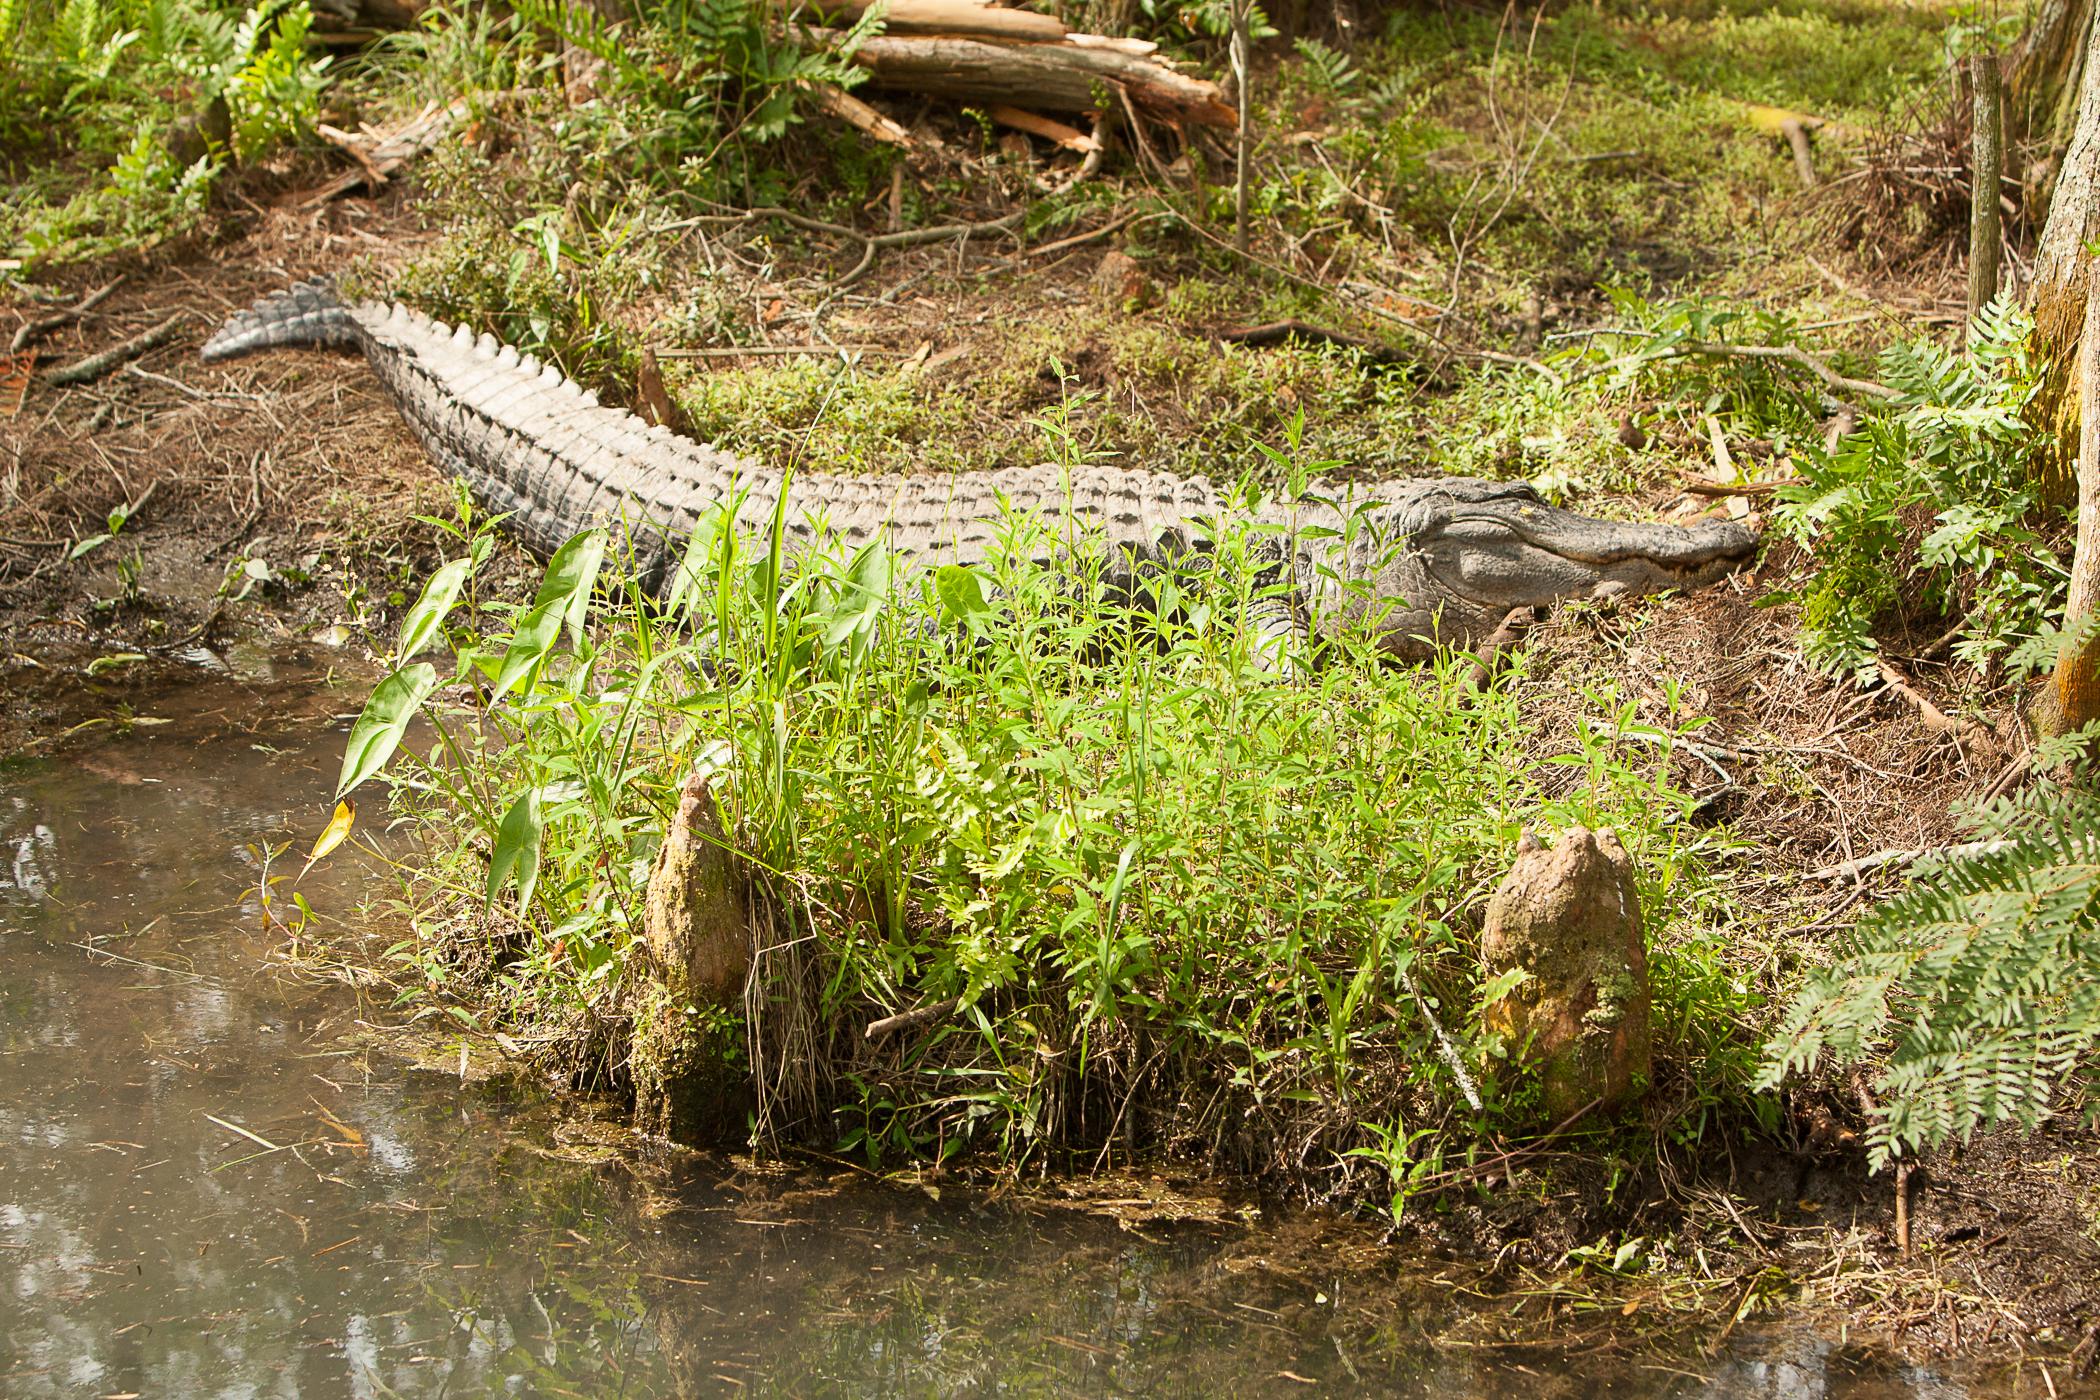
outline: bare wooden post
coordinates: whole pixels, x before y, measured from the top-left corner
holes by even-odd
[[[1978,52],[1971,59],[1973,105],[1972,138],[1972,196],[1968,298],[1968,310],[1971,320],[1998,292],[2001,246],[2000,189],[2003,173],[2003,128],[2000,63],[1996,53]]]
[[[1235,197],[1236,247],[1242,255],[1249,251],[1248,187],[1249,183],[1251,108],[1250,0],[1235,0],[1232,11],[1231,61],[1235,77],[1237,112]]]

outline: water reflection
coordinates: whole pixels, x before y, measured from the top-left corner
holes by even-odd
[[[854,1176],[738,1170],[712,1158],[603,1152],[598,1123],[516,1084],[468,1085],[364,1049],[353,1033],[385,1008],[270,973],[250,848],[312,835],[322,822],[346,704],[279,663],[273,690],[237,675],[138,700],[146,723],[66,755],[0,767],[0,1394],[254,1397],[743,1394],[894,1395],[1586,1394],[1894,1397],[1967,1394],[1936,1375],[1871,1365],[1814,1337],[1743,1335],[1723,1358],[1601,1367],[1442,1345],[1451,1295],[1420,1283],[1312,1282],[1236,1221],[1104,1220],[1043,1201],[892,1190]],[[372,876],[339,855],[306,888],[323,911],[349,911]]]

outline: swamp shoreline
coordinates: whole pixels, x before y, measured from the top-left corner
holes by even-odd
[[[1660,39],[1612,6],[1540,19],[1519,63],[1488,14],[1398,17],[1371,78],[1345,79],[1302,52],[1264,76],[1293,174],[1266,191],[1285,263],[1234,260],[1206,222],[1159,193],[1152,166],[1044,192],[1079,159],[946,116],[947,164],[871,158],[850,131],[801,129],[803,221],[724,208],[719,192],[629,187],[632,102],[565,104],[545,84],[545,44],[433,27],[413,83],[483,83],[481,44],[519,85],[376,195],[314,199],[341,162],[315,145],[243,164],[197,226],[151,250],[80,259],[0,295],[0,317],[22,326],[109,293],[38,341],[31,369],[65,364],[180,320],[131,362],[70,388],[33,380],[0,430],[1,753],[14,765],[106,766],[104,746],[149,741],[171,677],[224,686],[231,723],[289,700],[263,682],[286,653],[341,699],[304,716],[306,741],[333,744],[450,539],[455,502],[359,362],[305,351],[204,368],[194,351],[230,312],[301,276],[332,274],[535,347],[619,402],[658,396],[690,432],[772,460],[925,471],[1073,456],[1226,476],[1281,474],[1267,447],[1367,480],[1435,467],[1530,479],[1576,508],[1636,519],[1764,510],[1792,468],[1778,420],[1822,432],[1824,404],[1790,384],[1680,366],[1669,379],[1589,361],[1546,375],[1524,366],[1636,323],[1737,302],[1841,355],[1961,320],[1947,190],[1909,174],[1944,134],[1903,114],[1931,88],[1946,13],[1812,4],[1797,15],[1678,14]],[[1974,1357],[1976,1388],[2070,1394],[2100,1354],[2100,1142],[2065,1119],[1938,1152],[1908,1178],[1906,1258],[1890,1176],[1868,1174],[1856,1090],[1832,1075],[1759,1097],[1744,1088],[1774,1007],[1899,875],[1861,860],[1952,840],[1955,803],[1998,790],[2029,758],[2016,685],[1956,661],[1959,616],[1901,586],[1874,626],[1916,684],[1864,686],[1811,665],[1801,635],[1810,558],[1774,533],[1755,568],[1695,596],[1559,611],[1526,638],[1503,755],[1570,811],[1604,772],[1621,804],[1698,847],[1650,934],[1673,968],[1658,1078],[1638,1113],[1559,1136],[1469,1127],[1382,1043],[1363,1103],[1188,1115],[1156,1082],[1135,1142],[1093,1125],[1054,1152],[946,1156],[945,1119],[878,1166],[907,1200],[953,1195],[1101,1215],[1119,1235],[1178,1218],[1239,1222],[1198,1303],[1230,1314],[1245,1303],[1339,1356],[1314,1374],[1338,1388],[1430,1259],[1438,1336],[1495,1355],[1730,1360],[1769,1324],[1909,1357]],[[354,986],[367,1019],[445,1027],[439,1061],[463,1042],[570,1090],[619,1092],[630,1005],[556,1014],[504,983],[507,952],[561,946],[528,917],[491,920],[478,899],[487,850],[424,848],[442,897],[345,891],[308,926],[246,951]],[[1784,147],[1741,117],[1744,97],[1820,104],[1877,132],[1837,192],[1798,193]],[[805,1171],[863,1176],[821,1141],[791,1146],[789,1173],[614,1136],[614,1173],[744,1172],[799,1211]],[[1445,1144],[1390,1213],[1363,1123],[1389,1087]],[[539,567],[500,542],[476,579],[483,623],[529,595]],[[1041,228],[877,246],[849,224],[988,223],[1043,212]],[[1483,821],[1462,873],[1473,894],[1493,884],[1517,838],[1508,813]],[[397,71],[376,64],[353,91],[382,120],[415,106]],[[1507,112],[1573,143],[1566,160],[1510,154]],[[1335,343],[1241,336],[1248,324],[1309,317],[1345,328]],[[911,1005],[911,981],[850,1002],[849,1031]],[[328,819],[318,794],[306,822],[271,827],[291,862]],[[1236,1294],[1246,1258],[1285,1259],[1258,1302]],[[1411,291],[1367,310],[1345,270]],[[1346,1274],[1355,1315],[1331,1340],[1320,1328]],[[840,1061],[866,1081],[899,1069],[900,1052]],[[1359,227],[1334,235],[1317,166]],[[1919,697],[1986,730],[1922,724]],[[1874,565],[1900,580],[1916,535]],[[1296,1340],[1271,1380],[1311,1364]],[[386,825],[368,788],[360,838]],[[1477,899],[1442,933],[1462,946]],[[1375,109],[1369,147],[1345,128]],[[1427,307],[1438,330],[1400,328]]]
[[[1464,1290],[1495,1299],[1494,1344],[1640,1354],[1655,1326],[1680,1340],[1688,1326],[1719,1342],[1767,1311],[1910,1352],[1977,1356],[2014,1369],[2048,1357],[2063,1384],[2091,1353],[2095,1278],[2084,1215],[2100,1177],[2090,1138],[2072,1131],[1994,1135],[1934,1166],[1913,1185],[1914,1258],[1898,1258],[1888,1178],[1869,1179],[1859,1154],[1809,1144],[1805,1123],[1774,1139],[1734,1141],[1720,1164],[1670,1158],[1613,1192],[1606,1184],[1624,1165],[1553,1144],[1469,1171],[1470,1190],[1418,1200],[1398,1229],[1339,1221],[1314,1228],[1313,1254],[1330,1254],[1338,1229],[1358,1264],[1379,1276],[1394,1256],[1458,1259]],[[357,362],[299,354],[262,362],[236,391],[203,399],[138,379],[104,391],[134,404],[118,414],[123,479],[53,472],[50,516],[77,518],[166,482],[130,530],[144,564],[138,596],[111,609],[96,603],[126,586],[107,562],[47,569],[13,580],[9,625],[10,749],[39,758],[86,751],[148,707],[142,698],[188,668],[240,675],[242,655],[293,643],[325,671],[371,673],[339,613],[348,574],[368,596],[417,570],[415,511],[441,509],[444,493]],[[1752,670],[1761,651],[1778,650],[1784,619],[1747,606],[1745,589],[1647,607],[1631,631],[1562,616],[1533,641],[1558,666],[1718,676],[1701,708],[1762,743],[1806,753],[1832,807],[1849,811],[1853,847],[1929,843],[1950,786],[1989,778],[1963,769],[1958,748],[1918,737],[1903,708],[1831,688],[1803,670]],[[326,582],[227,601],[213,572],[196,568],[196,541],[223,539],[278,559],[323,553]],[[262,261],[219,257],[182,269],[192,288],[194,328],[152,370],[182,380],[214,310],[273,280],[250,273],[202,292],[213,269]],[[47,463],[99,454],[65,425],[98,411],[81,400],[45,413],[16,444],[17,461]],[[1604,1237],[1670,1242],[1632,1278],[1567,1263],[1566,1255]],[[369,940],[331,951],[315,967],[362,957],[368,965],[344,973],[376,1002],[390,974]],[[1144,1199],[1143,1219],[1167,1208],[1158,1177],[1081,1187],[1076,1198]],[[114,318],[165,316],[168,302],[143,290],[113,301]],[[277,443],[261,486],[244,493],[228,468],[260,459],[265,436]],[[202,414],[243,413],[254,448],[224,426],[205,437]],[[1777,843],[1760,858],[1806,868],[1821,852]],[[1769,794],[1729,793],[1746,825]],[[275,437],[287,408],[312,434]],[[1019,1189],[1066,1197],[1078,1183]],[[532,568],[516,560],[506,566],[523,589]],[[138,660],[97,668],[95,658],[130,654]],[[174,282],[146,268],[126,281]],[[968,1164],[926,1178],[973,1177]],[[1295,1217],[1287,1192],[1270,1209]],[[1830,901],[1840,915],[1857,894]]]

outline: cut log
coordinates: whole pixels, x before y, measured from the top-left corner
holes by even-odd
[[[1093,111],[1104,88],[1121,88],[1138,108],[1165,120],[1226,128],[1235,126],[1236,114],[1214,83],[1185,75],[1156,60],[1135,56],[1119,49],[1070,42],[1005,44],[960,37],[912,37],[887,34],[861,42],[851,57],[882,87],[988,105],[1025,103],[1032,108],[1074,112]],[[833,43],[840,37],[836,30],[804,30],[812,43]]]
[[[1065,25],[1054,16],[982,3],[978,0],[888,0],[882,15],[886,34],[932,34],[977,37],[1026,42],[1058,42],[1068,33]],[[796,7],[830,22],[856,20],[878,0],[810,0]]]

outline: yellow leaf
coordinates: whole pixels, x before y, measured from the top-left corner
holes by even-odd
[[[1785,125],[1790,122],[1797,123],[1805,129],[1812,131],[1824,125],[1823,119],[1810,114],[1759,104],[1743,104],[1743,110],[1751,125],[1765,135],[1776,137],[1783,135]]]
[[[347,838],[354,824],[356,807],[353,799],[345,798],[337,804],[330,822],[314,844],[307,861],[301,872],[302,877],[317,862],[331,852]]]

